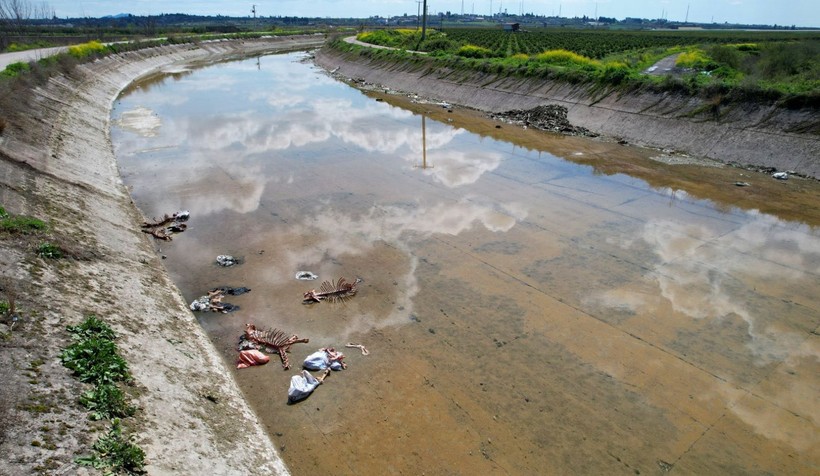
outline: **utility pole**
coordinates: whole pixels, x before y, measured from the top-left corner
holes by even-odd
[[[427,12],[427,0],[423,0],[423,15],[422,30],[421,41],[424,41],[426,34]]]
[[[421,8],[422,0],[416,0],[417,6],[417,30],[419,29],[420,25],[421,12],[420,9]]]
[[[253,3],[251,11],[253,15],[253,18],[256,19],[256,5],[254,4]]]
[[[690,4],[687,4],[687,9],[685,19],[685,23],[688,23],[688,19],[689,11]]]

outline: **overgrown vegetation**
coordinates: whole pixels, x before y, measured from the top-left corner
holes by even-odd
[[[501,74],[613,86],[628,89],[646,88],[659,91],[668,91],[728,100],[778,101],[788,107],[820,107],[820,32],[802,32],[698,31],[690,32],[557,30],[545,29],[516,34],[493,29],[447,29],[430,35],[436,41],[422,42],[418,48],[452,68],[464,68]],[[358,34],[359,41],[405,49],[418,38],[418,30],[381,30]],[[645,74],[645,70],[660,59],[677,54],[677,70],[674,75],[658,76]],[[366,53],[358,50],[361,54],[390,56],[397,54],[383,51]],[[335,47],[350,50],[357,48],[337,42]]]
[[[68,49],[68,53],[72,56],[78,59],[82,59],[91,56],[97,56],[107,51],[107,47],[98,41],[91,41],[89,42],[70,46]]]
[[[129,438],[123,435],[120,418],[133,416],[137,409],[127,402],[125,394],[118,385],[131,379],[127,363],[119,354],[115,341],[116,335],[109,325],[95,316],[90,315],[81,324],[66,328],[72,336],[73,342],[61,352],[61,361],[79,380],[92,384],[93,388],[83,393],[78,401],[90,412],[90,418],[94,420],[111,419],[111,427],[107,434],[100,437],[92,447],[93,455],[76,459],[77,464],[91,466],[114,473],[124,472],[129,474],[140,473],[144,465],[144,451]]]
[[[403,50],[424,51],[434,53],[451,49],[453,45],[445,34],[439,32],[434,30],[428,30],[422,40],[422,30],[418,29],[395,29],[393,30],[379,30],[362,32],[356,36],[359,40],[367,43],[401,49]]]

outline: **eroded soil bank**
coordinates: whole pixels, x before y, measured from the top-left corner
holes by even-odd
[[[359,79],[395,90],[411,92],[455,104],[495,113],[516,109],[529,109],[545,104],[559,104],[568,107],[568,118],[573,125],[586,128],[596,133],[643,146],[674,150],[722,162],[792,171],[815,178],[820,177],[820,127],[815,109],[790,110],[783,108],[746,104],[713,107],[701,99],[666,93],[645,92],[625,94],[617,90],[592,90],[588,87],[541,80],[506,77],[495,74],[433,67],[423,58],[399,63],[346,53],[326,47],[316,54],[316,63],[340,76]]]
[[[287,469],[216,352],[164,270],[148,236],[140,231],[141,217],[120,180],[109,137],[109,112],[114,99],[130,83],[146,76],[193,63],[318,46],[325,40],[322,35],[241,41],[223,41],[155,48],[111,56],[76,68],[69,76],[55,76],[29,94],[22,94],[15,106],[2,111],[5,126],[0,137],[0,203],[11,214],[39,217],[51,225],[47,237],[4,235],[0,243],[3,300],[14,300],[19,316],[16,322],[4,318],[0,346],[0,455],[0,474],[85,474],[73,461],[76,456],[88,452],[105,424],[91,422],[76,402],[84,388],[59,363],[59,352],[70,341],[65,326],[79,323],[86,315],[95,314],[111,324],[119,335],[119,346],[135,379],[127,393],[140,410],[129,426],[134,430],[135,440],[146,452],[148,474],[287,474]],[[62,260],[43,260],[33,251],[40,239],[58,243],[70,257]]]

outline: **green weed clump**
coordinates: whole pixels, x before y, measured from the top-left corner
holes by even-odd
[[[111,428],[93,444],[93,455],[75,459],[77,464],[104,470],[108,474],[138,474],[143,473],[145,454],[140,447],[133,443],[131,438],[123,435],[120,418],[133,416],[137,408],[128,404],[123,392],[115,383],[131,380],[127,364],[118,353],[115,341],[116,335],[110,326],[95,316],[90,315],[80,325],[66,327],[74,342],[64,349],[60,357],[63,365],[71,370],[81,381],[91,383],[95,386],[81,395],[79,399],[81,405],[88,409],[92,420],[111,419]]]
[[[413,30],[377,30],[375,31],[369,31],[358,34],[356,38],[360,41],[376,45],[400,48],[409,34]]]
[[[100,437],[93,445],[94,455],[78,458],[74,461],[81,466],[90,466],[98,469],[107,470],[106,474],[124,473],[129,474],[140,474],[144,471],[145,453],[140,447],[132,442],[132,438],[123,435],[120,421],[115,418],[108,433]]]
[[[91,419],[95,421],[105,419],[110,419],[116,417],[124,417],[133,416],[136,411],[136,407],[128,404],[125,399],[125,395],[121,389],[115,385],[111,384],[102,384],[82,394],[79,401],[85,408],[91,412]]]
[[[46,230],[47,226],[45,222],[36,218],[20,215],[14,216],[10,215],[3,210],[3,214],[0,217],[0,231],[1,231],[13,234],[30,234]]]
[[[460,47],[456,52],[457,55],[462,57],[469,58],[489,58],[494,56],[493,51],[487,48],[482,47],[470,44],[467,44]]]
[[[5,52],[16,52],[25,51],[33,49],[42,48],[52,47],[55,45],[45,40],[39,40],[34,42],[21,44],[19,43],[11,43],[5,50]]]
[[[543,52],[535,56],[536,60],[544,63],[561,66],[573,66],[594,69],[600,66],[600,62],[574,52],[562,49],[556,49]]]
[[[454,44],[448,38],[446,34],[433,30],[428,30],[423,41],[421,29],[394,29],[392,30],[379,30],[362,32],[357,35],[358,40],[366,43],[406,50],[415,50],[428,52],[440,55],[454,48]]]
[[[18,76],[23,73],[30,71],[30,65],[25,62],[16,62],[14,63],[8,64],[4,70],[0,71],[0,75],[6,77],[13,78]]]
[[[68,330],[72,335],[74,342],[64,349],[61,355],[61,361],[65,367],[69,368],[82,381],[98,385],[109,384],[126,381],[131,378],[126,361],[118,354],[118,350],[114,340],[114,333],[108,325],[94,316],[89,316],[80,326],[69,326]]]
[[[91,41],[86,43],[70,46],[68,50],[69,54],[77,59],[81,59],[89,57],[93,55],[99,55],[106,52],[107,47],[98,41]]]
[[[630,68],[626,63],[620,62],[607,62],[598,71],[598,80],[606,84],[618,85],[624,82],[628,79],[632,77],[632,72]]]
[[[61,259],[64,255],[62,249],[58,246],[49,242],[45,242],[40,244],[37,248],[37,253],[40,257],[50,259]]]
[[[683,52],[678,57],[675,64],[677,67],[694,69],[699,70],[708,70],[715,69],[713,66],[713,62],[706,53],[706,52],[698,48]]]

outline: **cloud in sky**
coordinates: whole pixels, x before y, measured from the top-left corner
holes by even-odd
[[[657,18],[663,16],[669,20],[680,21],[687,20],[697,22],[794,25],[801,26],[820,26],[820,11],[815,0],[699,0],[679,1],[657,0],[527,0],[520,1],[486,0],[428,0],[428,8],[433,15],[441,12],[487,14],[501,10],[511,14],[522,12],[540,15],[583,16],[603,16],[621,19],[626,17]],[[96,17],[126,13],[141,15],[168,13],[181,13],[205,15],[250,16],[252,5],[256,5],[257,16],[350,17],[392,16],[405,14],[414,15],[419,9],[415,0],[313,0],[251,0],[247,2],[220,0],[186,0],[170,2],[159,0],[109,1],[94,0],[53,0],[46,2],[54,8],[58,17]]]

